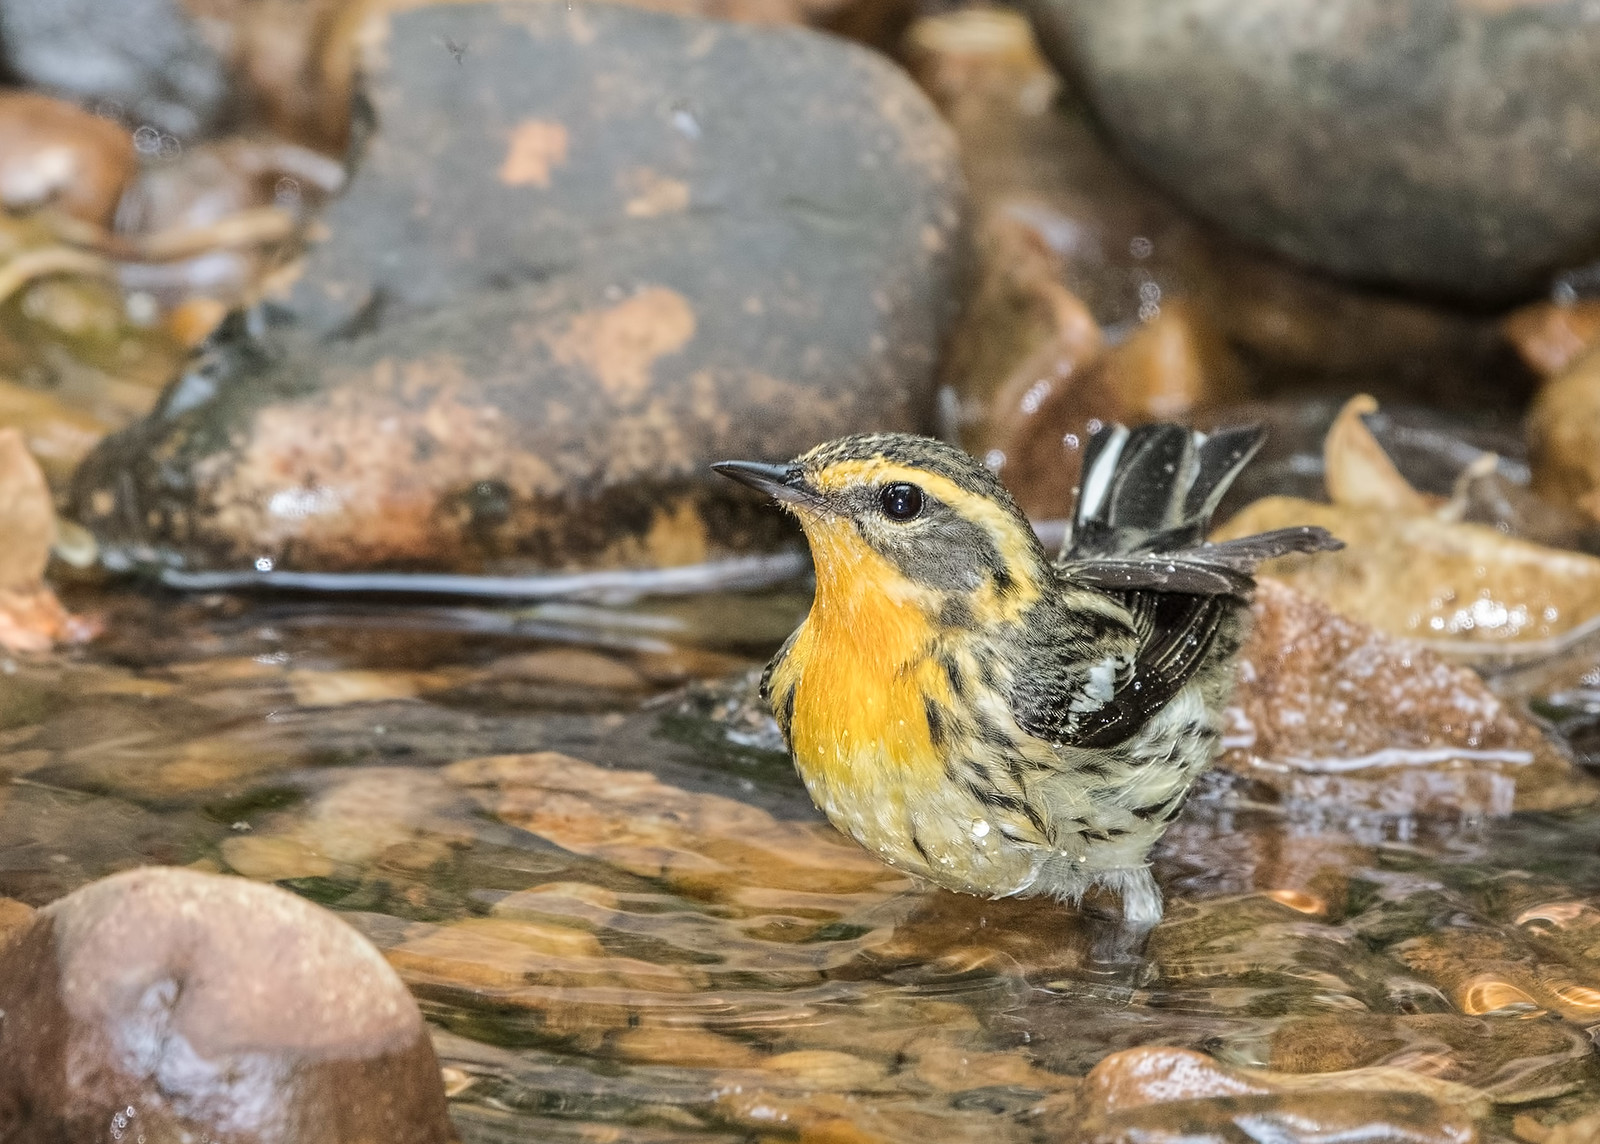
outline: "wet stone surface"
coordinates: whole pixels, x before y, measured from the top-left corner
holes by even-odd
[[[111,114],[174,136],[190,137],[222,125],[229,113],[233,90],[222,57],[189,18],[180,0],[6,0],[0,4],[0,51],[10,73],[19,80],[89,106],[99,105]]]
[[[330,1144],[370,1133],[405,1144],[443,1144],[452,1139],[437,1062],[416,1005],[376,952],[335,917],[292,895],[247,880],[153,867],[99,881],[42,909],[20,926],[0,935],[0,1137],[18,1140],[227,1138],[246,1144]]]
[[[192,568],[248,568],[264,558],[280,569],[645,567],[689,563],[773,543],[780,525],[705,469],[725,457],[784,458],[846,430],[922,427],[942,335],[953,314],[960,242],[960,180],[950,134],[911,81],[865,50],[800,29],[722,25],[613,7],[512,3],[438,5],[376,18],[363,71],[376,125],[348,190],[321,219],[326,233],[258,342],[238,326],[145,422],[105,443],[78,473],[75,507],[115,559],[173,558]],[[443,43],[468,44],[465,66]]]
[[[1345,809],[1272,797],[1263,782],[1218,774],[1203,784],[1154,857],[1169,907],[1139,962],[1119,960],[1104,919],[1044,901],[989,902],[925,889],[869,859],[821,822],[788,765],[719,679],[757,664],[806,604],[800,595],[505,613],[211,600],[113,600],[108,635],[90,651],[10,663],[0,710],[0,945],[27,929],[29,913],[110,872],[153,862],[273,882],[332,909],[382,950],[428,1018],[457,1132],[470,1144],[527,1139],[975,1141],[1237,1139],[1243,1125],[1272,1125],[1285,1141],[1382,1124],[1407,1141],[1510,1141],[1517,1116],[1555,1127],[1576,1120],[1600,1101],[1600,1078],[1588,1030],[1600,1021],[1600,833],[1591,811],[1525,812],[1500,820],[1439,803]],[[559,617],[587,646],[541,642],[523,633]],[[1572,658],[1548,680],[1593,668]]]
[[[1302,263],[1349,278],[1492,301],[1540,292],[1556,272],[1588,261],[1600,245],[1600,209],[1578,189],[1593,181],[1600,108],[1590,76],[1600,55],[1600,35],[1584,5],[1511,2],[1470,4],[1444,0],[1342,0],[1333,4],[1277,3],[1237,7],[1196,0],[1102,4],[1087,0],[1038,0],[1032,7],[1045,49],[1085,92],[1121,151],[1193,209],[1234,232]]]

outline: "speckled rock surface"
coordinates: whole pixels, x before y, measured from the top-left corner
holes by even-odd
[[[437,1060],[417,1006],[377,951],[342,920],[286,892],[247,881],[167,868],[146,868],[104,879],[55,902],[0,940],[0,1140],[42,1142],[100,1140],[225,1140],[233,1144],[334,1144],[379,1139],[400,1144],[441,1144],[453,1140]]]
[[[1421,0],[1281,0],[1244,6],[1211,0],[1034,0],[1033,9],[1046,50],[1086,93],[1121,151],[1203,216],[1294,259],[1351,278],[1484,300],[1537,292],[1552,271],[1588,260],[1600,249],[1600,202],[1590,192],[1600,174],[1600,28],[1589,5],[1577,2]]]
[[[79,474],[77,510],[112,550],[175,552],[192,567],[247,567],[265,555],[280,569],[608,567],[690,563],[767,543],[774,519],[705,470],[723,457],[786,458],[827,437],[856,429],[923,428],[938,349],[955,307],[961,186],[951,136],[929,103],[896,68],[865,50],[801,29],[734,26],[598,5],[450,4],[398,13],[368,31],[367,90],[378,124],[349,192],[325,215],[326,239],[314,248],[279,315],[292,332],[253,346],[235,344],[175,387],[157,415],[104,445]],[[439,47],[468,44],[467,67]]]
[[[1331,805],[1393,815],[1504,815],[1516,810],[1553,810],[1593,804],[1596,786],[1531,720],[1497,697],[1479,675],[1426,649],[1340,614],[1315,598],[1271,577],[1262,577],[1254,601],[1255,628],[1240,655],[1237,690],[1227,714],[1226,748],[1217,765],[1273,788],[1286,801],[1307,806]]]

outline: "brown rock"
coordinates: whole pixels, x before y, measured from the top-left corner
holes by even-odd
[[[102,880],[50,905],[0,955],[0,1010],[0,1138],[22,1140],[98,1140],[125,1127],[152,1140],[207,1137],[247,1144],[304,1144],[374,1138],[417,1144],[452,1141],[437,1060],[416,1005],[374,949],[337,918],[285,892],[244,881],[151,867]]]
[[[448,779],[475,792],[499,819],[534,832],[573,852],[598,857],[639,875],[665,879],[672,885],[702,895],[736,899],[744,888],[844,894],[887,889],[904,878],[818,823],[781,822],[762,809],[721,796],[687,791],[667,785],[648,772],[611,770],[553,752],[466,760],[448,767]]]
[[[241,329],[170,393],[161,414],[102,444],[78,473],[77,511],[115,562],[174,552],[191,568],[357,570],[378,567],[466,571],[685,565],[792,541],[781,520],[707,469],[727,456],[785,457],[847,431],[924,426],[938,349],[955,310],[962,199],[953,143],[934,109],[892,65],[861,49],[799,29],[708,24],[617,7],[505,2],[436,5],[374,17],[362,66],[377,124],[349,188],[319,220],[325,231],[279,309],[290,327],[259,344]],[[445,44],[466,45],[460,65]]]
[[[425,869],[444,860],[454,847],[464,846],[471,836],[458,818],[465,809],[461,795],[430,769],[386,767],[341,770],[339,780],[306,804],[264,818],[250,832],[224,839],[221,853],[232,869],[253,879],[270,880],[332,876],[356,880],[378,868]]]
[[[1244,377],[1206,312],[1183,300],[1163,304],[1135,301],[1133,333],[1108,340],[1094,315],[1122,315],[1099,293],[1082,296],[1087,248],[1101,240],[1098,230],[1136,225],[1137,207],[1119,211],[1113,224],[1096,214],[1109,208],[1095,196],[1109,179],[1035,163],[1032,154],[1068,126],[1054,110],[1055,82],[1036,50],[1026,24],[1017,14],[978,8],[918,21],[908,36],[910,67],[948,115],[964,144],[963,161],[979,204],[977,286],[953,336],[942,373],[953,430],[967,449],[995,466],[1029,514],[1050,519],[1066,515],[1077,479],[1079,450],[1095,423],[1115,420],[1137,424],[1239,396]],[[1095,184],[1091,193],[1074,184],[1080,180]]]
[[[883,1086],[887,1071],[880,1063],[857,1055],[835,1050],[807,1049],[777,1054],[764,1060],[761,1067],[768,1072],[781,1076],[787,1084],[797,1088],[830,1091],[869,1091]]]
[[[413,988],[469,990],[473,996],[498,1010],[536,1014],[542,1033],[572,1038],[582,1047],[597,1051],[618,1031],[679,1024],[710,983],[697,967],[655,964],[636,958],[606,955],[594,934],[580,928],[501,918],[482,918],[441,926],[418,924],[408,927],[400,943],[384,951],[391,964]]]
[[[1211,1102],[1221,1098],[1280,1093],[1326,1094],[1339,1093],[1407,1093],[1429,1097],[1474,1119],[1488,1113],[1489,1101],[1469,1087],[1398,1068],[1370,1067],[1323,1074],[1275,1073],[1262,1070],[1227,1067],[1200,1052],[1162,1046],[1151,1046],[1116,1052],[1100,1061],[1085,1079],[1090,1113],[1106,1116],[1169,1102]]]
[[[1324,1073],[1378,1065],[1405,1068],[1483,1092],[1497,1104],[1514,1105],[1549,1099],[1588,1085],[1589,1043],[1582,1028],[1554,1018],[1511,1020],[1500,1017],[1471,1017],[1453,1013],[1393,1014],[1344,1012],[1301,1016],[1282,1022],[1272,1035],[1270,1061],[1272,1069],[1298,1073]]]
[[[1088,963],[1092,936],[1081,915],[1050,899],[1001,899],[990,901],[964,894],[940,893],[927,896],[914,912],[895,928],[892,938],[874,951],[884,962],[939,967],[952,974],[982,970],[1016,975],[1069,974]]]
[[[31,92],[0,90],[0,208],[15,211],[49,208],[108,229],[126,185],[137,168],[136,156],[129,133],[117,124],[62,101]]]
[[[1177,300],[1163,307],[1120,344],[1085,362],[1066,338],[1053,339],[1022,363],[993,399],[991,435],[978,442],[978,450],[1004,478],[1025,511],[1038,519],[1062,518],[1069,514],[1078,481],[1082,447],[1100,424],[1115,421],[1133,425],[1159,420],[1181,419],[1195,410],[1242,397],[1243,376],[1230,350],[1196,306]]]
[[[1600,1111],[1589,1113],[1576,1119],[1559,1124],[1538,1137],[1537,1144],[1597,1144],[1600,1140]]]
[[[1091,1144],[1227,1144],[1256,1133],[1287,1144],[1313,1144],[1330,1136],[1352,1136],[1382,1140],[1401,1140],[1413,1144],[1472,1144],[1477,1138],[1472,1119],[1460,1109],[1424,1095],[1404,1092],[1331,1092],[1232,1096],[1165,1102],[1084,1120],[1078,1139]]]
[[[619,659],[578,648],[550,648],[496,659],[488,668],[491,676],[532,683],[621,691],[636,691],[648,687],[648,683],[641,673]]]
[[[1600,301],[1585,300],[1573,303],[1539,302],[1515,311],[1502,322],[1502,328],[1524,362],[1541,377],[1550,378],[1563,373],[1600,339]]]
[[[1439,985],[1463,1013],[1474,1016],[1547,1010],[1558,1013],[1579,1026],[1588,1027],[1600,1020],[1600,981],[1592,964],[1582,969],[1541,956],[1535,948],[1513,932],[1483,930],[1449,929],[1403,941],[1392,952],[1409,968]]]
[[[12,428],[0,429],[0,588],[33,588],[42,581],[56,535],[56,517],[47,482],[28,450],[21,432]]]
[[[1296,801],[1350,804],[1392,813],[1467,812],[1500,815],[1516,810],[1588,805],[1597,793],[1562,751],[1496,697],[1475,673],[1345,616],[1274,578],[1261,579],[1254,603],[1255,628],[1239,659],[1239,685],[1229,712],[1222,766],[1259,781]]]
[[[905,1055],[911,1060],[917,1079],[942,1092],[957,1092],[991,1086],[1007,1086],[1044,1092],[1076,1091],[1081,1083],[1081,1079],[1043,1070],[1022,1051],[991,1051],[969,1048],[950,1040],[947,1032],[926,1034],[905,1047]]]
[[[609,1050],[622,1060],[687,1068],[750,1068],[760,1063],[762,1057],[756,1050],[743,1043],[721,1035],[691,1028],[657,1027],[639,1027],[618,1032],[608,1043]]]
[[[0,898],[0,947],[4,946],[9,940],[22,932],[33,918],[35,911],[21,902],[8,898]]]
[[[53,500],[42,471],[29,452],[21,432],[14,428],[0,429],[0,648],[12,651],[46,651],[58,641],[79,642],[90,638],[99,631],[96,622],[69,615],[42,579],[57,534]]]
[[[1600,521],[1600,352],[1587,352],[1564,372],[1550,380],[1538,393],[1528,418],[1528,437],[1534,468],[1534,486],[1539,492],[1557,502],[1575,506]]]

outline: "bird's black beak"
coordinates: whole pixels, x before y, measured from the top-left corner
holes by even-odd
[[[784,464],[770,464],[741,461],[725,461],[712,464],[711,468],[720,474],[770,495],[778,501],[788,503],[811,503],[817,500],[816,492],[805,481],[803,470],[798,465]]]

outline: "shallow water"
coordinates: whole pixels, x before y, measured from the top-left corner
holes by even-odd
[[[1110,1051],[1153,1043],[1198,1048],[1229,1064],[1313,1073],[1390,1062],[1485,1091],[1496,1105],[1482,1132],[1505,1139],[1519,1110],[1559,1123],[1600,1100],[1591,1031],[1600,1028],[1600,813],[1441,822],[1283,809],[1236,782],[1211,780],[1169,834],[1157,864],[1170,903],[1142,961],[1116,957],[1114,926],[1048,902],[988,903],[919,887],[858,852],[819,820],[784,758],[762,749],[760,726],[714,722],[722,692],[683,687],[755,666],[805,608],[801,592],[602,608],[495,610],[213,597],[100,596],[110,635],[86,651],[0,665],[0,893],[38,906],[109,872],[143,863],[187,864],[276,881],[341,913],[386,951],[431,1018],[465,1140],[1058,1140],[1076,1121],[1081,1076]],[[1565,663],[1538,677],[1544,711],[1593,746],[1592,664]],[[587,638],[587,648],[526,633]]]

